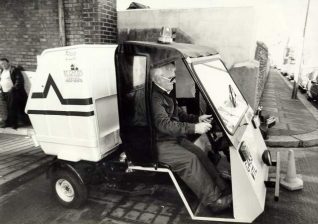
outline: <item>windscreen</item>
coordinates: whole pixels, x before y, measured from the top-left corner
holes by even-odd
[[[229,131],[229,132],[234,133],[237,126],[238,126],[241,119],[247,109],[248,105],[230,76],[222,62],[219,59],[215,60],[194,64],[194,69],[198,77],[212,102],[220,115],[223,122]]]

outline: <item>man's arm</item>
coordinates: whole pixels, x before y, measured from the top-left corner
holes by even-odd
[[[198,134],[202,134],[207,132],[208,131],[212,128],[211,122],[213,118],[212,119],[212,115],[208,115],[204,114],[205,115],[197,116],[192,114],[188,114],[179,107],[178,108],[179,119],[182,121],[186,121],[190,123],[195,123],[195,133]]]
[[[199,117],[196,115],[191,114],[187,114],[181,107],[177,106],[177,110],[180,121],[192,123],[196,123],[199,122]]]

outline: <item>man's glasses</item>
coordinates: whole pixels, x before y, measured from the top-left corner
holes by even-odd
[[[168,80],[169,82],[173,82],[175,80],[176,76],[168,78],[163,76],[161,76],[162,78]]]

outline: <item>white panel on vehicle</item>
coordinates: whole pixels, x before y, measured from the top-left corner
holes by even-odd
[[[46,50],[42,53],[37,70],[37,74],[33,81],[26,108],[35,131],[37,140],[46,154],[55,155],[62,160],[77,161],[81,160],[98,161],[101,159],[120,144],[118,110],[117,101],[116,78],[114,59],[114,53],[117,45],[79,45],[75,46],[57,48]]]

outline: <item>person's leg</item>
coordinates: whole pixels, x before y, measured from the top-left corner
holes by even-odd
[[[6,123],[2,126],[5,127],[11,126],[11,116],[9,112],[10,110],[10,100],[9,93],[7,92],[3,92],[2,94],[3,98],[3,102],[4,101],[6,105],[7,115],[5,122]]]
[[[18,114],[18,118],[21,118],[17,120],[20,120],[23,124],[24,125],[29,125],[30,123],[29,117],[28,116],[25,112],[25,110],[27,99],[27,95],[25,91],[24,90],[20,90],[19,93],[19,102],[17,104],[18,108],[17,107]]]
[[[214,181],[217,184],[221,191],[227,191],[229,187],[226,183],[220,176],[217,170],[214,165],[203,151],[199,147],[195,145],[190,141],[184,138],[180,140],[180,145],[196,155],[202,164],[205,168],[208,173]]]
[[[2,126],[5,127],[13,127],[15,130],[17,127],[17,121],[18,111],[18,107],[16,103],[15,97],[15,93],[11,90],[11,91],[3,93],[3,97],[7,107],[7,117],[4,125]]]
[[[159,161],[167,164],[171,167],[172,171],[176,173],[187,185],[196,195],[201,201],[205,206],[214,202],[221,197],[221,192],[219,188],[213,181],[200,161],[196,155],[175,142],[162,142],[157,144]]]
[[[10,91],[9,93],[8,91],[8,99],[7,103],[8,107],[8,115],[7,120],[9,125],[16,129],[17,127],[17,115],[18,111],[17,102],[15,98],[15,93],[14,91]]]

